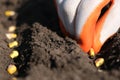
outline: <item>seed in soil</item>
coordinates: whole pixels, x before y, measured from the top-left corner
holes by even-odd
[[[99,58],[95,60],[95,65],[97,68],[103,65],[104,63],[104,58]]]
[[[14,77],[10,80],[18,80],[16,79],[18,78]]]
[[[18,42],[16,41],[14,41],[8,44],[9,48],[13,48],[18,46]]]
[[[10,17],[15,15],[15,11],[10,10],[6,10],[8,11],[5,11],[5,16]]]
[[[94,57],[95,55],[94,49],[92,47],[89,52],[90,57]]]
[[[6,33],[6,37],[10,40],[11,39],[15,39],[17,36],[17,34],[13,33]]]
[[[17,67],[15,65],[11,64],[10,64],[7,69],[8,73],[12,75],[13,74],[17,71]]]
[[[16,30],[16,26],[10,26],[8,29],[9,32],[14,32]]]
[[[12,59],[18,57],[19,56],[19,52],[16,50],[12,51],[12,53],[10,55],[10,56]]]

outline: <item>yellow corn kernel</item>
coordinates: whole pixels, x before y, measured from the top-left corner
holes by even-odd
[[[9,32],[14,32],[16,30],[16,26],[10,26],[8,29]]]
[[[10,80],[18,80],[16,79],[18,78],[14,77]]]
[[[13,74],[17,71],[17,67],[15,65],[11,64],[10,64],[7,69],[8,73],[12,75]]]
[[[95,55],[94,49],[92,47],[89,52],[89,55],[92,57],[96,56]]]
[[[17,34],[13,33],[6,33],[6,37],[9,39],[13,39],[17,37]]]
[[[98,67],[102,66],[104,63],[104,58],[99,58],[95,60],[95,66]]]
[[[12,53],[10,55],[10,56],[12,59],[18,57],[19,56],[19,52],[16,50],[12,51]]]
[[[5,11],[5,16],[10,17],[10,16],[14,16],[15,15],[15,11],[10,10],[6,10],[8,11]]]
[[[13,48],[17,46],[18,46],[18,42],[16,41],[14,41],[8,44],[9,48]]]

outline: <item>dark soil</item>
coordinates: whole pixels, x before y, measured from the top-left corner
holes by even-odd
[[[107,41],[100,52],[95,58],[91,59],[87,54],[82,51],[76,42],[70,38],[66,37],[62,34],[58,24],[58,20],[56,11],[52,0],[0,0],[0,80],[13,80],[13,77],[15,77],[19,80],[120,80],[120,35],[119,31],[111,38]],[[17,27],[16,34],[17,32],[18,36],[17,39],[12,40],[8,40],[5,35],[7,32],[8,27],[12,25],[16,25]],[[105,59],[105,63],[100,68],[96,68],[93,61],[99,57],[103,57]],[[14,64],[16,65],[18,70],[15,74],[11,75],[6,70],[9,64]],[[18,50],[20,54],[18,58],[12,59],[9,56],[10,52],[15,49]],[[16,13],[16,15],[12,17],[6,17],[3,13],[7,10],[14,10]],[[12,49],[8,48],[8,43],[13,41],[16,40],[19,42],[19,46]]]

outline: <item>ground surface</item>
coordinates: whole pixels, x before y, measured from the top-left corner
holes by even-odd
[[[59,28],[58,23],[57,15],[52,1],[53,0],[5,0],[0,0],[0,80],[13,80],[13,77],[15,77],[19,80],[120,80],[120,33],[118,32],[115,36],[108,40],[99,54],[94,59],[90,59],[88,55],[81,50],[75,41],[67,37],[64,37]],[[12,25],[16,25],[17,27],[16,34],[17,32],[18,36],[17,39],[12,40],[8,40],[5,35],[7,32],[8,27]],[[99,57],[104,57],[105,61],[104,65],[100,68],[101,70],[97,69],[94,65],[94,60]],[[6,70],[9,64],[14,64],[17,66],[18,70],[14,75],[9,75],[7,71]],[[9,56],[10,52],[15,49],[18,50],[20,54],[18,58],[12,59]],[[12,10],[16,11],[16,15],[12,17],[7,17],[3,14],[7,10]],[[12,42],[12,41],[16,40],[19,42],[19,46],[11,49],[8,47],[8,43]]]

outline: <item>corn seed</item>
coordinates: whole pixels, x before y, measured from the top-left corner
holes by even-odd
[[[13,33],[6,33],[6,37],[10,40],[11,39],[13,39],[17,37],[17,34]]]
[[[16,41],[14,41],[8,44],[9,48],[13,48],[17,46],[18,46],[18,42]]]
[[[94,49],[92,47],[89,52],[89,54],[92,58],[93,57],[95,56]]]
[[[17,67],[14,65],[10,64],[7,69],[8,73],[12,75],[13,74],[17,71]]]
[[[11,52],[13,53],[10,54],[10,56],[12,59],[18,57],[19,56],[19,52],[15,50]]]
[[[10,26],[8,29],[9,32],[14,32],[16,30],[16,26]]]
[[[12,80],[17,80],[17,78],[15,77],[13,77]]]
[[[5,14],[7,17],[14,16],[15,15],[15,11],[7,10],[6,12],[5,10]]]
[[[95,60],[95,66],[98,67],[102,66],[104,63],[104,58],[99,58]]]

